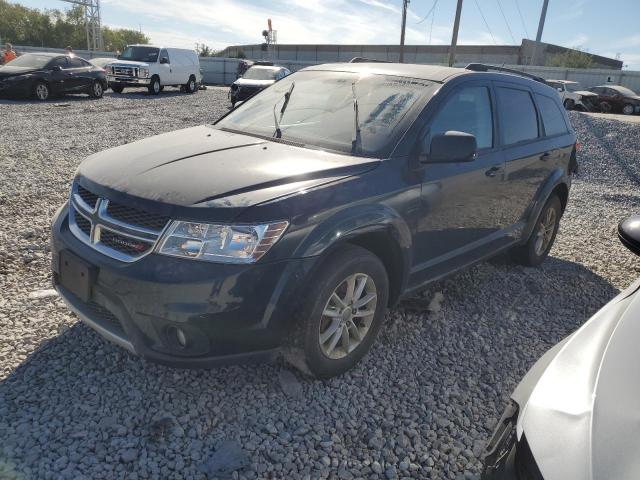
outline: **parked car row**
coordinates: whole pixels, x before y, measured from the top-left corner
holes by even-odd
[[[606,113],[621,113],[627,115],[640,113],[640,96],[628,88],[616,85],[601,85],[584,89],[581,88],[578,82],[563,80],[547,80],[548,84],[557,90],[563,104],[567,110],[595,111]]]
[[[33,97],[43,101],[53,96],[71,93],[86,93],[95,98],[101,98],[106,89],[110,88],[117,93],[122,93],[126,87],[146,87],[151,95],[157,95],[167,86],[180,87],[181,91],[195,94],[202,80],[198,54],[194,50],[161,47],[148,45],[132,45],[127,47],[118,58],[100,58],[87,61],[74,55],[51,53],[29,53],[22,55],[0,68],[0,95],[7,96]]]

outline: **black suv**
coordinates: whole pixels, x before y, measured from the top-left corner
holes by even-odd
[[[368,352],[384,320],[386,309],[430,282],[508,249],[525,265],[540,265],[552,246],[568,197],[572,173],[576,167],[576,137],[556,92],[544,84],[518,75],[425,65],[356,63],[313,66],[291,75],[269,87],[215,123],[157,136],[95,154],[81,164],[72,186],[71,197],[53,220],[53,279],[61,295],[82,320],[110,340],[146,358],[176,366],[204,366],[244,360],[266,360],[282,352],[296,365],[318,377],[329,377],[348,370]]]

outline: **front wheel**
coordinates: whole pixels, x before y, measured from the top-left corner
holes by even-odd
[[[516,261],[526,266],[539,266],[546,258],[553,245],[559,226],[560,219],[562,214],[562,206],[559,197],[554,193],[547,201],[539,215],[531,235],[527,242],[523,245],[516,247],[513,252]]]
[[[148,88],[149,93],[153,95],[157,95],[161,92],[162,88],[161,86],[159,77],[156,76],[152,77],[151,82]]]
[[[575,104],[574,100],[570,99],[566,99],[564,102],[564,106],[566,110],[572,110],[575,108]]]
[[[34,89],[34,94],[37,99],[41,101],[45,101],[48,100],[51,94],[49,84],[40,81],[35,84]]]
[[[315,275],[304,300],[294,341],[295,349],[302,354],[304,366],[317,378],[329,378],[343,373],[357,364],[368,351],[375,340],[382,325],[387,306],[389,285],[386,270],[380,259],[367,250],[360,247],[348,245],[333,254],[323,263],[319,272]]]
[[[89,93],[89,94],[92,98],[99,99],[103,97],[104,92],[104,88],[101,82],[97,81],[94,81],[90,88]]]
[[[635,109],[633,105],[629,104],[626,104],[623,106],[622,113],[626,115],[630,115],[634,113]]]
[[[120,94],[124,91],[124,87],[123,86],[119,86],[113,85],[111,87],[112,91],[118,94]]]

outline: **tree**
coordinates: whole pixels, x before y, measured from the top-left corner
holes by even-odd
[[[57,9],[41,10],[30,8],[0,0],[0,37],[3,42],[9,42],[19,45],[63,48],[69,45],[76,49],[86,49],[87,45],[84,12],[82,6],[74,6],[65,12]],[[141,32],[125,29],[112,29],[103,25],[102,31],[106,50],[113,51],[120,49],[126,44],[139,43],[149,43],[149,38]]]
[[[590,54],[577,48],[575,49],[567,49],[566,51],[552,55],[546,62],[546,66],[569,68],[573,68],[586,69],[591,67],[593,63],[592,58]]]
[[[215,50],[205,44],[196,44],[196,50],[198,53],[200,57],[212,57],[216,55],[217,53]]]

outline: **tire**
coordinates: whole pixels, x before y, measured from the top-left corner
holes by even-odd
[[[514,259],[522,265],[535,267],[540,265],[546,258],[554,243],[558,231],[560,219],[562,215],[562,207],[560,199],[556,194],[552,194],[542,209],[537,219],[533,230],[527,242],[523,245],[514,248],[513,253]]]
[[[161,91],[161,86],[159,76],[155,75],[151,78],[151,82],[148,88],[148,90],[149,94],[154,95],[158,95]]]
[[[122,86],[111,86],[112,91],[118,94],[120,94],[124,91],[124,87]]]
[[[572,110],[575,108],[575,104],[574,100],[570,99],[566,99],[564,102],[564,106],[566,110]]]
[[[301,357],[292,362],[304,372],[322,379],[330,378],[341,374],[355,366],[366,354],[375,340],[382,325],[387,307],[389,286],[386,270],[380,259],[367,250],[360,247],[347,245],[329,256],[313,277],[306,293],[293,335],[293,350]],[[349,299],[349,284],[355,290]],[[358,300],[362,305],[354,306]]]
[[[192,94],[196,92],[198,88],[195,77],[192,75],[191,77],[190,75],[188,82],[184,86],[184,91],[189,94]]]
[[[42,101],[46,101],[51,97],[51,93],[49,85],[45,82],[39,81],[34,85],[33,93],[37,100]]]
[[[626,115],[632,115],[635,111],[635,107],[631,104],[625,104],[622,109],[622,113]]]
[[[103,97],[104,93],[104,88],[102,83],[98,81],[94,81],[89,90],[89,94],[91,98],[99,99]]]

